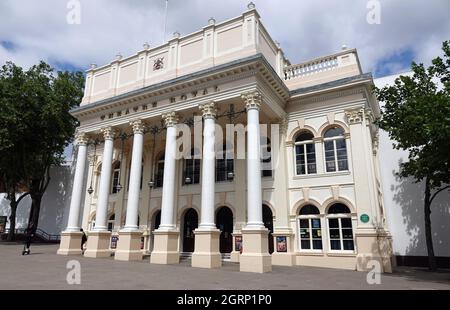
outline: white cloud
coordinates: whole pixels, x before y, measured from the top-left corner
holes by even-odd
[[[381,0],[381,24],[370,25],[366,20],[368,0],[254,0],[264,24],[275,40],[279,41],[287,57],[294,63],[338,51],[342,44],[358,48],[364,71],[373,71],[382,63],[388,65],[391,72],[405,69],[405,63],[396,58],[392,61],[391,57],[406,51],[413,55],[416,61],[428,63],[439,53],[442,41],[450,38],[450,2],[446,0],[423,1],[419,0]],[[41,59],[57,63],[69,63],[86,69],[90,63],[106,64],[111,61],[117,52],[121,52],[124,56],[132,54],[141,49],[144,42],[148,41],[152,45],[161,44],[163,33],[164,0],[136,0],[132,1],[118,0],[81,0],[81,25],[69,25],[66,21],[68,0],[3,0],[0,4],[0,41],[12,42],[16,47],[11,51],[0,46],[0,63],[10,60],[27,67]],[[209,16],[221,21],[241,14],[246,8],[247,0],[214,1],[208,0],[169,0],[169,8],[167,34],[177,30],[183,34],[195,31],[206,25]]]

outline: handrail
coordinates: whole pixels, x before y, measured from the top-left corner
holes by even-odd
[[[48,241],[59,241],[60,239],[60,235],[56,234],[50,234],[39,228],[37,228],[35,234],[40,237]],[[15,230],[15,234],[24,234],[26,233],[26,229],[24,228],[16,228]],[[10,230],[10,228],[6,228],[8,229],[5,229],[5,234],[8,234]]]

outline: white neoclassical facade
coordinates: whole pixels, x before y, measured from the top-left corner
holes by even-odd
[[[378,131],[373,122],[379,111],[378,103],[371,92],[372,76],[362,72],[356,49],[345,48],[334,54],[293,65],[285,58],[282,50],[266,31],[254,6],[250,4],[241,16],[219,23],[212,19],[199,31],[182,37],[178,32],[164,45],[152,47],[145,43],[143,50],[129,57],[118,56],[110,64],[100,67],[94,65],[88,70],[83,101],[72,113],[80,122],[77,137],[77,161],[67,229],[63,230],[59,254],[65,255],[80,254],[80,227],[89,232],[85,257],[108,257],[113,253],[116,260],[140,260],[150,254],[150,263],[176,264],[184,257],[191,257],[192,267],[219,268],[224,258],[239,263],[241,271],[268,272],[275,265],[300,265],[365,270],[372,268],[375,259],[385,273],[391,271],[392,246],[384,209],[378,158]]]

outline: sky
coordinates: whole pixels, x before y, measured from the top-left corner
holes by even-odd
[[[166,33],[164,35],[164,22],[165,0],[0,0],[0,65],[10,60],[26,68],[43,59],[58,69],[71,70],[86,70],[92,62],[101,65],[111,62],[119,52],[124,56],[135,54],[147,42],[152,46],[160,45],[164,40],[172,37],[172,33],[177,31],[184,35],[198,30],[207,25],[208,18],[213,17],[219,22],[238,16],[247,9],[248,0],[169,0]],[[372,73],[377,77],[407,71],[412,60],[429,64],[434,57],[441,54],[442,41],[450,39],[450,0],[257,0],[253,0],[264,24],[273,39],[279,42],[286,56],[293,64],[339,51],[343,45],[357,48],[363,70]],[[70,24],[66,21],[75,1],[80,3],[80,24]]]

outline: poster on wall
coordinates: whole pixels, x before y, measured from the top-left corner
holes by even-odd
[[[111,249],[116,249],[118,240],[119,239],[118,236],[112,236],[111,239]]]
[[[236,236],[235,239],[235,250],[238,252],[242,253],[242,236]]]
[[[287,240],[286,236],[277,236],[276,239],[276,244],[277,252],[287,252]]]

